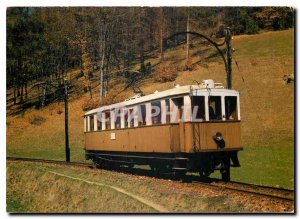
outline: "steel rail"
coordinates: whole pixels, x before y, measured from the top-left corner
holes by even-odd
[[[231,187],[234,186],[234,183],[228,183],[228,185],[225,184],[223,185],[214,184],[210,183],[195,181],[192,182],[192,183],[206,186],[206,187],[223,189],[224,190],[228,190],[238,192],[245,193],[257,196],[270,198],[274,199],[287,201],[291,202],[292,200],[294,203],[294,198],[288,197],[289,196],[293,195],[294,197],[294,191],[292,190],[287,189],[279,188],[268,186],[266,187],[270,190],[273,190],[273,192],[282,192],[282,191],[290,193],[286,196],[272,194],[265,192],[255,191],[254,192],[255,188],[260,188],[258,189],[262,190],[267,188],[264,186],[260,187],[259,185],[254,185],[246,183],[247,184],[239,183],[237,184],[240,185],[245,185],[249,187],[249,186],[253,186],[253,188],[247,189],[239,187]],[[232,186],[227,186],[230,185]]]
[[[45,163],[56,164],[71,166],[78,166],[89,167],[93,167],[94,165],[95,164],[91,164],[82,162],[69,162],[57,160],[38,159],[34,158],[30,158],[14,157],[6,157],[6,160],[13,161],[33,162]]]
[[[283,192],[294,192],[294,190],[293,189],[289,189],[281,187],[277,187],[264,185],[254,184],[249,183],[245,183],[233,181],[232,181],[229,183],[236,184],[244,186],[250,186],[254,187],[253,189],[257,188],[260,189],[270,189]]]

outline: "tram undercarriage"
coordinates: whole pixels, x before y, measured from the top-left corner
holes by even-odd
[[[238,167],[240,166],[237,154],[238,151],[228,151],[193,153],[141,153],[105,151],[86,151],[86,159],[91,159],[98,167],[111,168],[121,166],[126,166],[131,168],[135,165],[149,165],[152,171],[157,174],[162,173],[175,174],[176,176],[183,177],[188,172],[197,172],[202,177],[207,177],[216,170],[219,170],[222,176],[222,181],[230,181],[230,167]]]

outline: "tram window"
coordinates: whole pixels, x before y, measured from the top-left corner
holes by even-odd
[[[152,124],[161,124],[161,102],[159,101],[154,101],[156,102],[152,102],[151,105],[151,110]]]
[[[170,123],[170,100],[168,99],[166,99],[165,102],[166,118],[166,123]]]
[[[133,109],[129,109],[129,116],[128,114],[129,118],[129,123],[130,127],[134,127],[134,118]]]
[[[89,116],[87,116],[85,117],[86,127],[86,132],[90,131],[89,130],[88,125]]]
[[[194,96],[193,95],[192,100],[193,119],[205,120],[205,100],[204,96]]]
[[[128,110],[124,110],[124,127],[127,128],[129,127],[129,123],[128,118],[129,117],[128,114],[129,114]]]
[[[114,119],[115,121],[115,129],[117,129],[121,128],[121,113],[120,115],[121,111],[122,110],[118,109],[116,110],[115,111],[115,115],[114,113],[115,117]]]
[[[105,112],[105,128],[106,130],[111,129],[111,118],[109,110],[108,112]]]
[[[225,98],[225,108],[226,120],[237,120],[238,115],[237,110],[237,97],[235,96],[228,96],[226,97]]]
[[[209,119],[212,120],[222,120],[221,105],[221,97],[219,96],[210,96],[209,99]]]
[[[175,110],[177,114],[176,115],[175,123],[176,122],[180,122],[178,121],[182,118],[183,110],[183,106],[184,100],[183,102],[183,97],[179,97],[181,98],[176,98],[172,99],[173,103],[174,103],[174,107],[173,111]],[[173,113],[174,112],[170,113],[173,114]]]
[[[146,125],[146,107],[143,103],[143,105],[139,105],[138,108],[138,126],[142,126]]]
[[[102,113],[101,112],[97,114],[97,130],[99,130],[97,131],[102,130]]]
[[[90,121],[90,131],[94,131],[94,115],[90,115],[89,117]]]

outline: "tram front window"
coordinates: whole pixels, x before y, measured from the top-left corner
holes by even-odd
[[[198,120],[202,121],[205,120],[205,100],[204,96],[194,96],[192,99],[192,104],[193,108],[192,106],[193,114],[193,120]]]
[[[226,120],[237,120],[238,118],[237,101],[237,97],[235,96],[228,96],[226,97],[225,98],[225,108]]]
[[[221,103],[221,97],[219,96],[210,96],[209,99],[209,120],[222,120],[222,116]]]

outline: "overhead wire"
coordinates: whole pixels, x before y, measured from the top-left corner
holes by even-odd
[[[238,71],[240,74],[242,80],[245,87],[246,92],[249,93],[249,89],[246,83],[242,72],[239,67],[238,63],[234,56],[231,57],[234,59],[234,60],[237,67]]]

